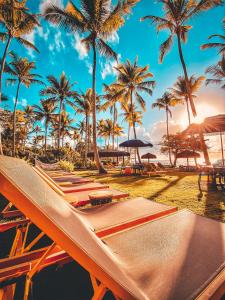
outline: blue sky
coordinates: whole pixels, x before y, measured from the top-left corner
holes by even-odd
[[[172,49],[165,58],[163,64],[158,63],[158,52],[160,44],[165,40],[168,35],[166,31],[162,32],[157,36],[154,26],[151,25],[149,21],[139,22],[139,18],[149,14],[162,16],[162,6],[155,1],[147,0],[141,0],[133,10],[132,14],[127,19],[125,25],[121,28],[117,34],[113,36],[110,43],[115,51],[119,54],[121,63],[127,59],[133,61],[137,55],[140,66],[149,65],[157,84],[152,97],[145,97],[147,106],[147,110],[143,119],[143,128],[138,129],[141,137],[145,137],[149,139],[157,139],[164,129],[164,113],[151,109],[151,104],[159,97],[163,94],[167,87],[171,87],[176,80],[177,76],[183,75],[181,66],[178,55],[176,40],[175,38]],[[58,77],[64,71],[71,80],[78,82],[76,89],[84,91],[91,86],[91,71],[92,55],[86,53],[80,42],[81,36],[66,33],[63,29],[59,29],[43,20],[41,22],[42,27],[37,29],[27,37],[30,41],[34,42],[40,51],[40,54],[27,50],[14,42],[11,46],[10,50],[14,50],[20,55],[36,61],[37,71],[45,79],[47,75],[52,74]],[[183,47],[184,56],[188,67],[189,75],[203,75],[206,68],[219,60],[216,49],[201,51],[199,46],[206,42],[209,35],[216,33],[222,33],[222,19],[224,15],[224,7],[217,7],[194,18],[190,23],[194,28],[189,32],[188,42]],[[203,110],[205,106],[205,115],[218,111],[225,110],[223,96],[219,90],[213,86],[207,88],[203,87],[199,93],[200,96],[199,103],[200,116],[204,116]],[[99,56],[98,60],[97,79],[97,89],[100,94],[102,91],[102,83],[111,83],[116,79],[113,67],[115,63]],[[39,93],[40,87],[33,85],[29,89],[21,88],[19,104],[18,108],[21,109],[26,103],[32,105],[40,100]],[[27,3],[32,12],[39,12],[48,3],[52,2],[61,5],[66,3],[66,1],[60,0],[44,1],[28,0]],[[186,118],[184,107],[179,107],[174,110],[174,118],[171,122],[171,130],[178,130],[183,117]],[[15,92],[15,87],[8,87],[4,86],[4,91],[10,98],[9,106],[12,107],[13,99]],[[76,121],[80,120],[82,116],[76,116]],[[0,51],[3,52],[3,47],[1,46]],[[79,5],[79,1],[73,1]]]

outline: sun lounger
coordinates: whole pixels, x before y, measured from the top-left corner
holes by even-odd
[[[69,193],[74,193],[79,192],[92,190],[105,189],[109,187],[109,186],[98,183],[90,182],[80,182],[80,184],[78,185],[71,184],[70,186],[61,186],[54,180],[44,172],[41,168],[35,167],[35,171],[41,176],[49,183],[50,183],[66,194]]]
[[[225,228],[224,224],[198,216],[188,211],[184,211],[130,228],[103,238],[103,242],[96,236],[89,222],[80,215],[46,184],[26,163],[8,158],[0,158],[0,172],[1,192],[8,199],[30,219],[57,244],[62,247],[65,251],[91,274],[94,291],[94,299],[102,299],[107,289],[111,290],[116,297],[122,299],[193,299],[199,296],[204,300],[208,296],[219,296],[224,290],[224,266]],[[56,244],[53,244],[43,255],[36,265],[29,271],[26,283],[25,295],[27,299],[31,279],[40,265],[53,250]]]

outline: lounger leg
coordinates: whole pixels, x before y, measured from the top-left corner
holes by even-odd
[[[90,276],[94,292],[94,294],[92,298],[92,300],[102,300],[104,296],[107,291],[107,287],[103,284],[98,281],[95,277],[90,274]]]
[[[32,281],[32,279],[35,274],[38,270],[42,263],[45,259],[50,253],[54,248],[56,246],[55,241],[46,251],[43,255],[34,266],[27,274],[26,278],[25,287],[24,296],[23,300],[28,300],[30,288]]]

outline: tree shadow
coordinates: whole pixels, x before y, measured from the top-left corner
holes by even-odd
[[[185,177],[187,176],[185,174],[176,175],[178,176],[178,178],[172,181],[171,181],[164,187],[152,195],[147,199],[149,199],[153,200],[159,197],[163,193],[170,188],[174,186],[181,180]]]

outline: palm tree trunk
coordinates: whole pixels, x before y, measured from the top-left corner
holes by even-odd
[[[12,156],[15,157],[15,153],[16,141],[16,110],[18,99],[19,91],[21,82],[19,80],[17,88],[15,101],[13,113],[13,143]]]
[[[206,146],[203,133],[202,132],[198,135],[200,136],[200,141],[202,149],[204,155],[205,163],[206,165],[210,165],[211,164],[210,161],[208,153],[207,146]]]
[[[133,93],[131,90],[130,98],[131,96],[130,103],[131,101],[132,115],[132,120],[133,126],[134,138],[137,139],[137,137],[135,125],[134,119],[133,108]],[[139,151],[138,147],[137,150],[138,161],[141,165],[141,160],[139,152]]]
[[[85,122],[86,136],[85,147],[84,162],[85,167],[87,168],[87,160],[88,144],[88,135],[89,137],[88,132],[89,131],[88,124],[88,120],[87,113],[85,113]]]
[[[95,39],[93,42],[93,65],[92,82],[92,86],[93,96],[92,94],[93,100],[93,108],[92,112],[93,116],[93,148],[96,166],[97,166],[100,175],[101,174],[105,174],[107,173],[105,169],[103,167],[100,160],[97,145],[97,129],[96,111],[96,48]]]
[[[5,65],[7,53],[8,53],[9,46],[12,39],[12,37],[10,34],[9,37],[7,41],[5,49],[3,54],[1,66],[0,73],[0,102],[1,104],[2,92],[2,79]]]
[[[116,115],[116,108],[114,103],[113,108],[113,126],[112,139],[112,143],[113,151],[115,147],[114,148],[115,134],[115,129]]]
[[[128,123],[128,141],[130,138],[130,123]]]
[[[46,120],[45,125],[45,155],[47,155],[47,136],[48,124]]]
[[[58,136],[58,151],[60,147],[60,143],[61,131],[61,123],[62,119],[61,121],[62,108],[63,100],[61,97],[60,101],[60,105],[59,116],[59,121]]]
[[[190,112],[189,107],[188,98],[189,97],[185,96],[186,108],[187,108],[188,118],[188,122],[190,126],[191,123]]]
[[[179,55],[180,59],[183,69],[185,78],[186,86],[188,94],[188,96],[190,104],[194,118],[197,115],[196,110],[192,96],[189,83],[189,79],[186,66],[183,55],[181,44],[180,32],[177,33],[178,47]]]
[[[168,108],[166,108],[166,119],[167,133],[167,139],[169,145],[169,127],[168,112]],[[169,150],[169,159],[171,166],[173,165],[171,157],[171,151],[170,144],[168,148]]]
[[[13,37],[9,36],[3,55],[2,60],[0,72],[0,102],[1,104],[2,94],[2,81],[3,73],[5,65],[6,57],[10,43],[12,39],[12,38]],[[1,130],[0,132],[0,155],[3,155],[2,143],[1,134]]]

